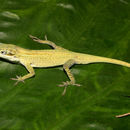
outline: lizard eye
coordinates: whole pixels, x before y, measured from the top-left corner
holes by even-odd
[[[6,51],[1,51],[1,54],[5,55],[6,53]]]

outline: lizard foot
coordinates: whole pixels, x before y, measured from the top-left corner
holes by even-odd
[[[76,84],[71,82],[72,81],[67,81],[65,82],[61,82],[63,83],[57,86],[62,87],[66,87],[70,85],[76,86],[80,87],[78,86],[82,86],[80,84]]]
[[[11,78],[11,80],[16,80],[16,83],[13,85],[16,85],[20,82],[24,82],[24,79],[20,76],[16,76],[16,78]]]
[[[61,82],[63,83],[57,86],[61,87],[65,87],[63,93],[62,91],[62,96],[64,96],[66,92],[67,86],[71,85],[78,86],[78,87],[82,85],[78,84],[77,84],[70,82],[72,81],[68,81],[64,82]]]

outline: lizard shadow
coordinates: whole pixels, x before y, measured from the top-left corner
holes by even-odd
[[[8,60],[1,58],[0,57],[0,61],[12,64],[16,64],[18,62],[12,62]]]

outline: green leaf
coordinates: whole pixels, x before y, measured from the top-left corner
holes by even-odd
[[[130,70],[129,68],[111,64],[102,64],[76,65],[72,67],[72,71],[76,79],[76,82],[83,85],[81,87],[69,86],[65,96],[61,95],[64,88],[56,87],[63,81],[69,80],[61,67],[53,68],[49,68],[35,69],[36,76],[25,81],[25,83],[20,83],[16,86],[14,86],[14,81],[9,79],[18,75],[24,75],[28,73],[23,66],[6,62],[1,59],[0,64],[0,129],[17,130],[118,130],[123,129],[128,130],[130,127],[130,116],[119,118],[114,117],[117,115],[126,113],[130,111]],[[30,34],[38,37],[44,40],[44,35],[47,35],[48,39],[65,48],[73,51],[101,56],[108,57],[130,62],[130,17],[129,13],[130,5],[128,0],[110,0],[108,1],[102,0],[37,0],[0,0],[0,42],[14,44],[21,47],[31,49],[48,49],[48,45],[41,45],[31,40],[28,36]]]

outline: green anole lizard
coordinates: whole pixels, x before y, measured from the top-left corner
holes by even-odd
[[[85,64],[102,62],[116,64],[128,67],[130,67],[130,63],[129,63],[119,60],[108,58],[97,56],[86,54],[79,53],[73,52],[56,45],[56,44],[50,41],[49,42],[45,36],[45,40],[41,40],[34,36],[30,35],[30,39],[31,38],[35,41],[43,44],[47,44],[51,46],[54,49],[52,50],[33,50],[25,49],[15,45],[11,44],[5,44],[1,43],[0,46],[0,57],[4,59],[8,60],[12,62],[17,62],[23,65],[27,69],[29,73],[27,75],[20,77],[22,76],[16,76],[16,78],[12,78],[10,79],[18,81],[14,84],[16,84],[21,81],[22,82],[24,82],[24,80],[29,78],[35,75],[35,73],[33,67],[53,67],[57,66],[62,65],[70,80],[70,81],[63,82],[63,83],[58,86],[65,86],[65,88],[63,94],[64,95],[66,91],[66,87],[69,85],[81,86],[79,85],[81,84],[76,84],[75,81],[75,79],[69,68],[73,65],[76,64]],[[129,115],[128,113],[127,115]]]
[[[23,65],[27,69],[29,73],[27,75],[20,77],[22,76],[16,76],[16,78],[10,78],[17,81],[16,84],[21,81],[22,82],[24,82],[24,80],[29,78],[35,75],[35,73],[33,67],[53,67],[62,65],[70,80],[71,81],[62,82],[64,83],[58,86],[66,86],[71,85],[80,86],[80,84],[76,84],[75,81],[75,79],[69,68],[73,65],[76,64],[85,64],[101,62],[116,64],[128,67],[130,67],[130,63],[129,63],[119,60],[108,58],[97,56],[86,54],[73,52],[56,45],[56,44],[48,40],[47,41],[47,37],[45,37],[45,40],[41,40],[36,37],[29,35],[34,41],[44,44],[46,44],[50,45],[50,46],[55,49],[43,50],[33,50],[25,49],[15,45],[11,44],[5,44],[1,43],[0,46],[0,57],[4,59],[8,60],[12,62],[17,62]]]

